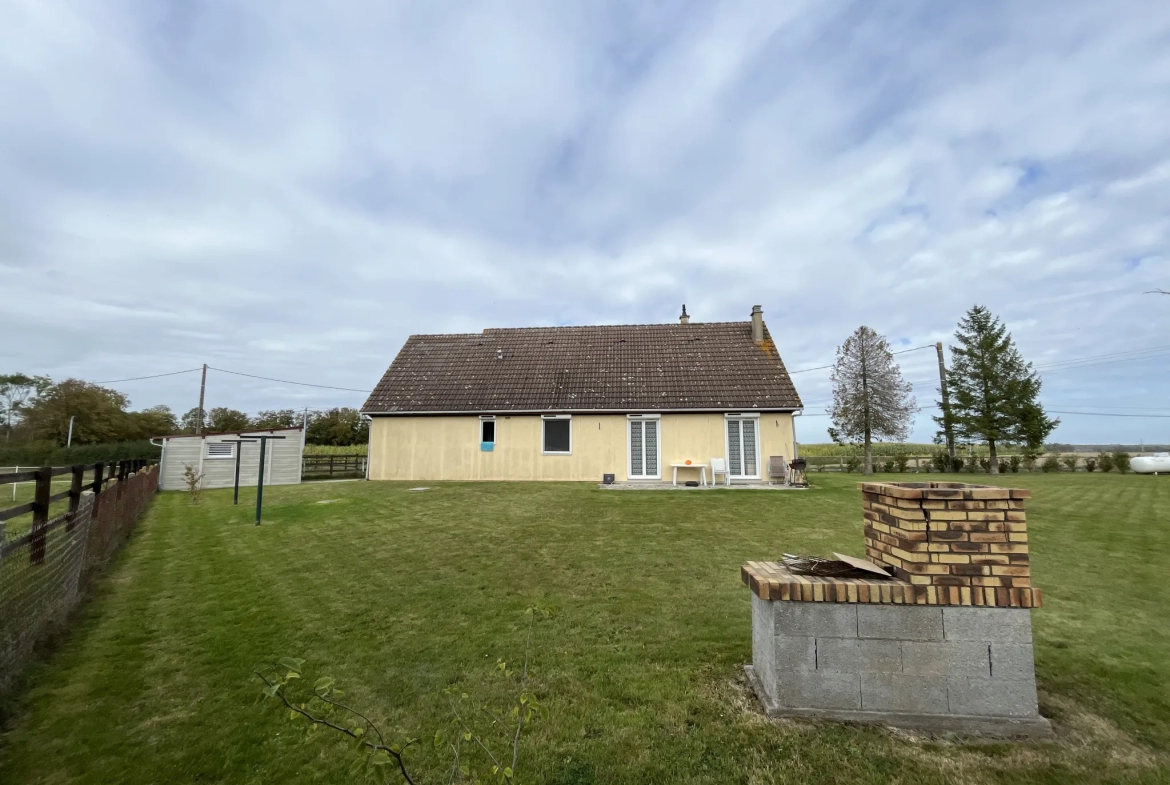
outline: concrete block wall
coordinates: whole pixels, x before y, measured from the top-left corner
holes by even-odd
[[[861,719],[863,714],[1032,719],[1048,727],[1038,713],[1032,651],[1030,613],[1027,609],[942,606],[871,605],[791,602],[764,600],[753,594],[753,676],[774,706],[810,713],[856,712]]]

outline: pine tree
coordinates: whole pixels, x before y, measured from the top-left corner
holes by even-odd
[[[1033,449],[1039,448],[1060,422],[1047,416],[1038,400],[1042,382],[1030,363],[1024,361],[1005,326],[983,306],[975,305],[960,322],[955,337],[958,344],[950,346],[952,362],[946,373],[950,396],[951,421],[957,437],[987,443],[989,447],[989,472],[998,475],[997,446],[1001,444],[1021,444]],[[943,417],[934,417],[941,426]]]
[[[833,401],[830,413],[833,423],[829,430],[830,438],[839,443],[861,443],[864,447],[866,474],[873,474],[872,441],[887,439],[903,441],[907,438],[911,416],[917,409],[912,393],[912,386],[903,380],[900,369],[893,359],[887,340],[867,326],[860,326],[837,350],[837,359],[832,371]]]

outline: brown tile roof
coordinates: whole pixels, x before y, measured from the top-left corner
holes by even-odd
[[[633,411],[772,409],[800,408],[802,403],[766,328],[762,347],[752,342],[750,321],[740,322],[499,329],[487,329],[481,334],[414,335],[409,338],[362,408],[367,413],[554,411],[610,410]]]

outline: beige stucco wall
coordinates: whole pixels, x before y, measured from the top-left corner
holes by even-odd
[[[546,480],[599,481],[604,473],[614,473],[619,481],[627,479],[627,419],[624,414],[572,415],[572,455],[542,455],[542,419],[537,415],[496,415],[496,440],[493,452],[480,451],[478,416],[400,416],[372,418],[370,437],[370,479],[422,481],[453,480]],[[661,418],[661,469],[663,480],[671,479],[670,463],[687,460],[708,463],[711,457],[726,457],[724,415],[718,414],[663,414]],[[763,414],[759,418],[761,470],[765,475],[769,455],[793,456],[793,426],[791,413]],[[699,478],[696,470],[680,470],[679,481]]]

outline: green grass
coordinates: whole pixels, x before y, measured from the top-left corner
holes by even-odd
[[[0,485],[0,510],[9,508],[34,501],[36,482],[30,481],[19,483]],[[32,527],[32,512],[5,521],[6,537],[9,541],[27,532]],[[54,494],[70,489],[72,482],[71,476],[52,479],[50,492]],[[52,517],[65,513],[69,507],[69,499],[64,499],[53,503],[48,514]],[[92,482],[92,473],[86,478]]]
[[[492,707],[503,707],[492,664],[523,652],[523,607],[534,602],[558,606],[557,615],[535,627],[534,687],[550,712],[522,741],[520,779],[532,783],[980,783],[1167,782],[1170,776],[1170,541],[1170,477],[1015,475],[1000,480],[1034,489],[1029,516],[1036,584],[1045,590],[1045,607],[1034,613],[1041,709],[1055,721],[1056,742],[959,742],[879,729],[765,720],[743,682],[742,665],[751,658],[749,594],[737,575],[741,562],[795,552],[862,551],[857,476],[816,475],[812,492],[618,492],[567,484],[434,484],[428,493],[410,493],[403,484],[361,482],[269,488],[264,527],[250,526],[247,497],[233,510],[229,492],[206,492],[204,506],[191,508],[182,494],[162,494],[53,661],[35,667],[25,696],[0,743],[0,781],[6,783],[349,782],[354,753],[327,733],[306,741],[302,727],[261,699],[251,669],[282,655],[306,657],[309,678],[324,673],[400,737],[429,737],[449,719],[440,691],[450,684]],[[427,743],[413,757],[422,780],[435,782],[444,762]]]

